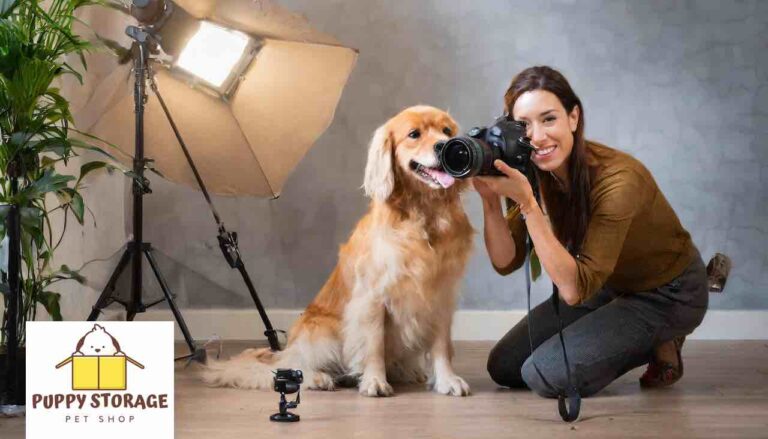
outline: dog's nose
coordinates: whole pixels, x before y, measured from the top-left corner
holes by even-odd
[[[98,353],[99,353],[101,349],[97,348],[94,350]]]

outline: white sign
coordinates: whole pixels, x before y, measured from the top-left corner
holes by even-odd
[[[106,439],[137,438],[172,439],[174,435],[174,367],[173,322],[28,322],[26,328],[26,439],[66,438],[79,439]]]

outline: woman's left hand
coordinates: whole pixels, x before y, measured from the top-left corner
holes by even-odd
[[[497,170],[504,174],[503,176],[493,177],[487,176],[479,177],[475,177],[487,185],[491,190],[497,194],[511,199],[519,205],[527,205],[535,201],[532,188],[526,176],[517,170],[509,166],[501,160],[498,159],[494,161],[494,165]]]

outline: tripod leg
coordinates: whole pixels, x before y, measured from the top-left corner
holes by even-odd
[[[241,274],[255,304],[266,329],[264,333],[267,337],[271,351],[280,351],[280,345],[277,336],[277,331],[274,330],[263,306],[254,287],[249,275],[246,270],[241,260],[237,263],[237,268]]]
[[[87,321],[95,321],[103,308],[107,306],[109,298],[114,291],[116,282],[130,260],[131,255],[130,244],[123,253],[109,280],[97,301],[93,307]]]
[[[182,332],[191,353],[195,354],[196,350],[194,342],[190,333],[179,310],[176,305],[169,288],[151,252],[151,249],[144,249],[143,252],[147,258],[154,273],[160,285],[167,302]]]

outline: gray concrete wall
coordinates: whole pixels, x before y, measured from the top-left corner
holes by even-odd
[[[480,1],[283,0],[282,5],[306,15],[315,26],[360,50],[359,62],[342,97],[333,124],[297,168],[278,200],[214,198],[228,226],[240,233],[243,257],[267,308],[302,308],[311,300],[333,268],[339,247],[368,206],[360,187],[369,137],[375,128],[403,107],[423,102],[448,109],[464,127],[487,123],[502,110],[502,95],[514,74],[529,65],[548,64],[564,72],[585,105],[587,136],[631,153],[647,164],[706,259],[718,250],[731,256],[735,265],[725,294],[712,297],[712,309],[768,309],[768,193],[768,147],[763,140],[768,132],[768,1],[538,1],[534,2]],[[146,234],[158,249],[160,262],[182,306],[248,308],[252,305],[240,278],[222,259],[215,238],[216,229],[200,193],[153,177],[154,193],[146,199]],[[519,309],[525,306],[524,279],[520,271],[504,279],[491,270],[479,233],[462,292],[461,309]],[[475,228],[482,228],[482,214],[477,194],[467,193],[465,205]],[[95,285],[116,261],[114,257],[109,263],[95,264],[90,268]],[[536,301],[550,293],[545,279],[536,283]],[[149,285],[151,294],[158,294],[157,286]],[[116,249],[100,248],[102,255]]]

